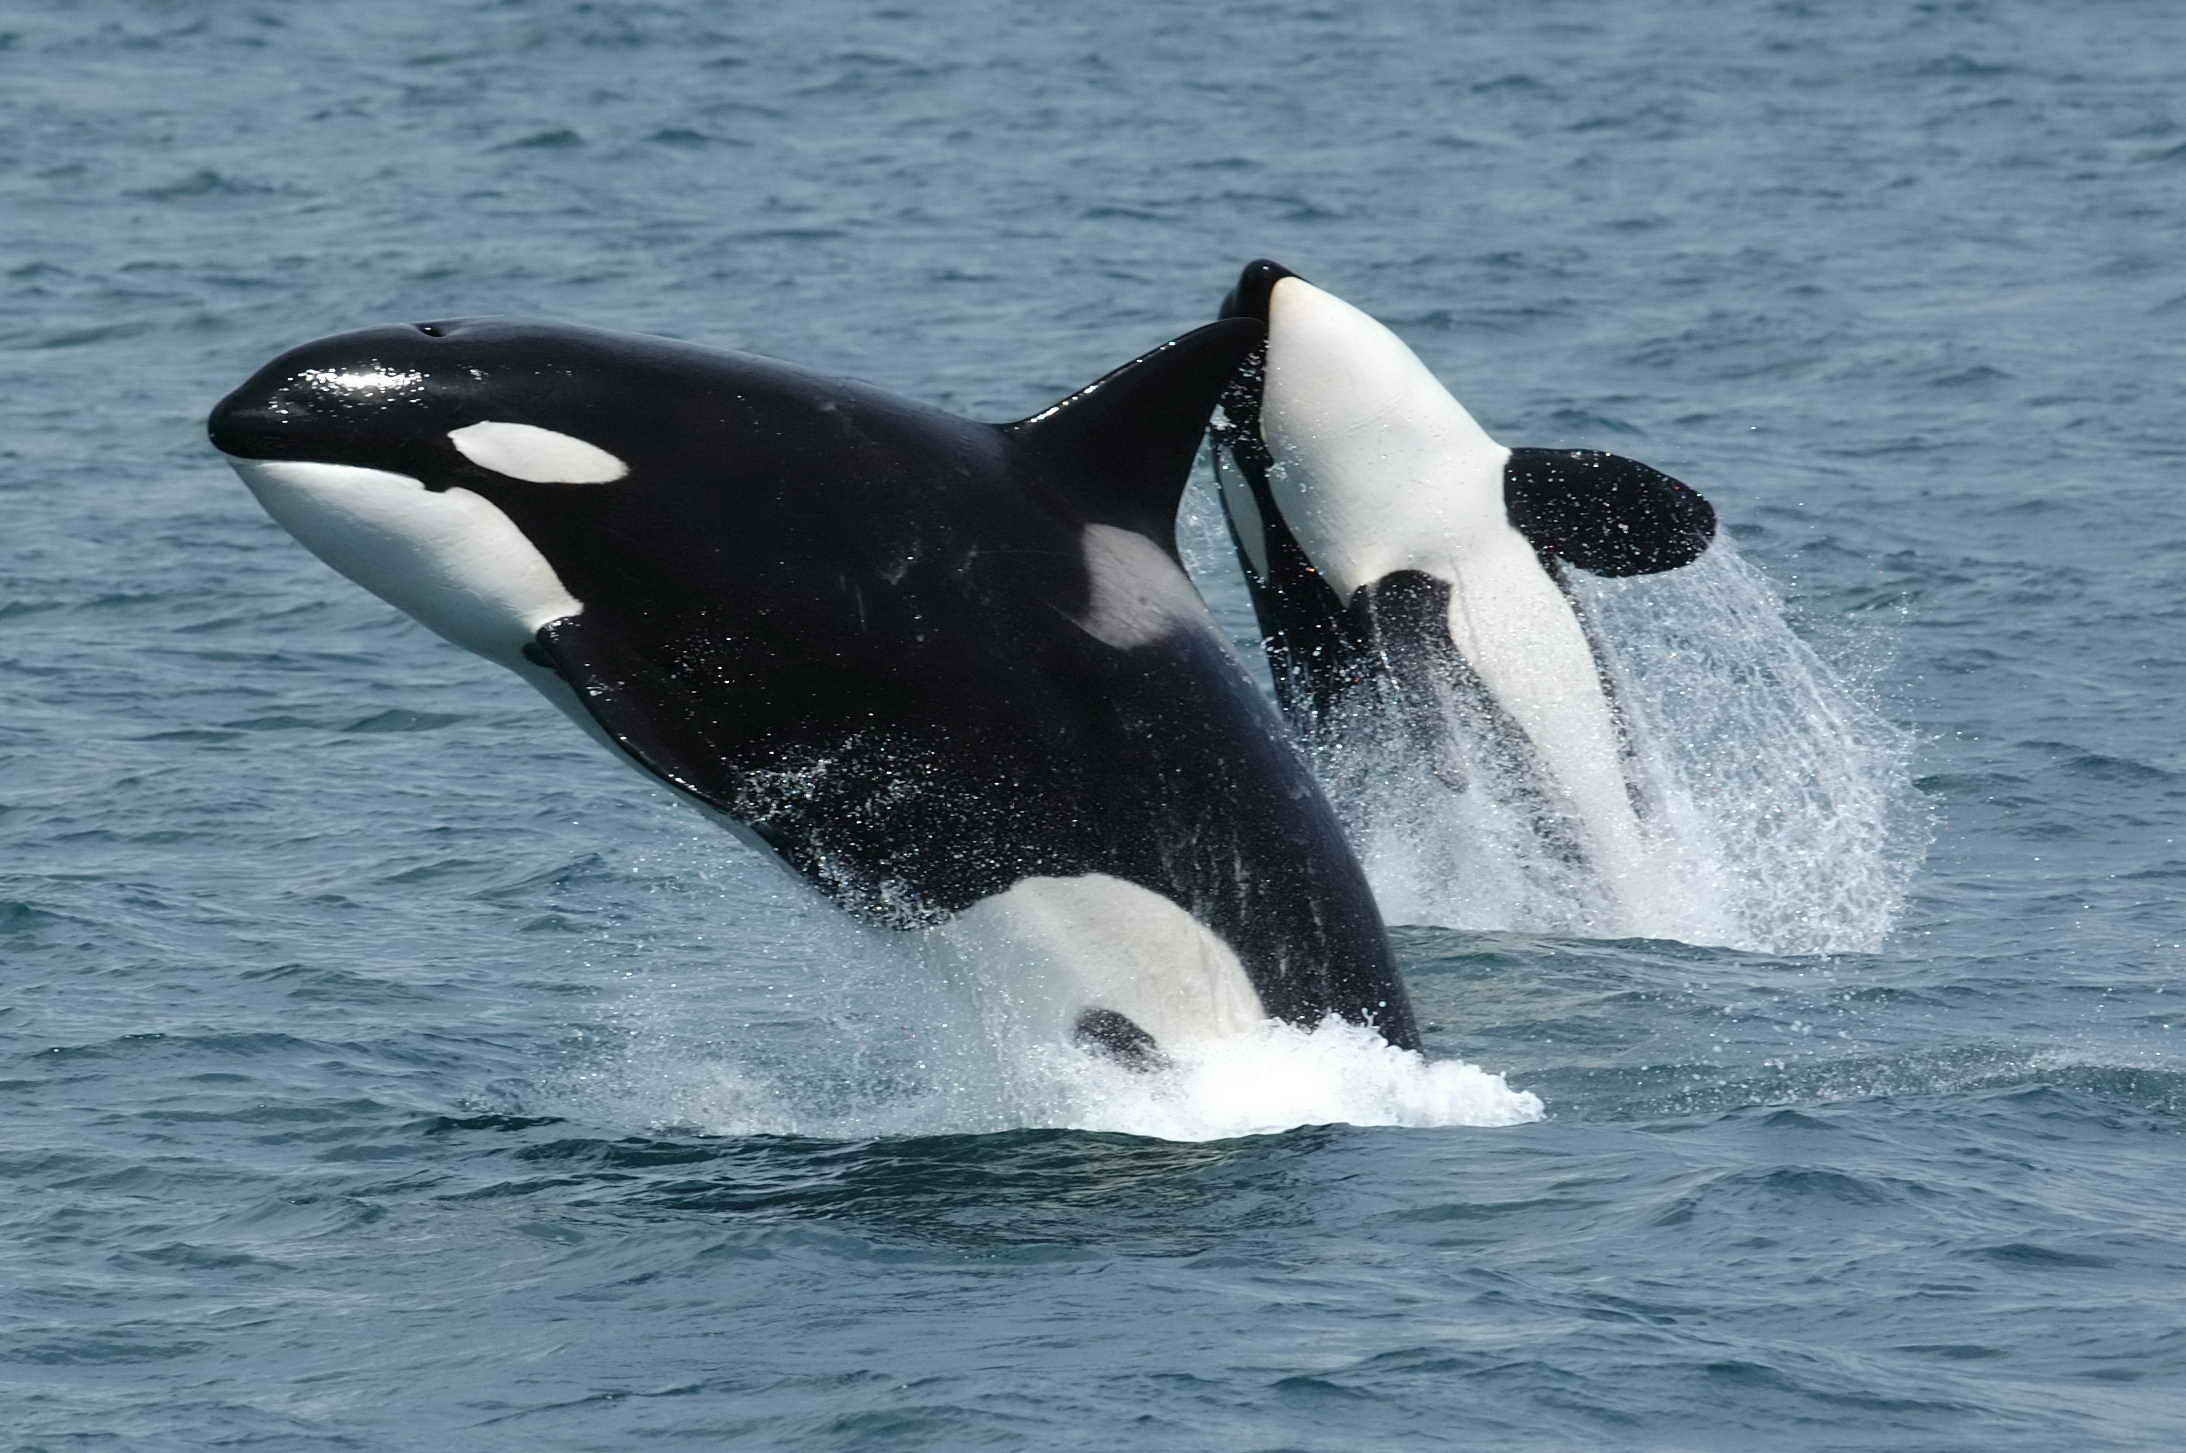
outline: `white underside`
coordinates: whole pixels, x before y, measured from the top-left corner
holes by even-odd
[[[506,514],[478,493],[458,487],[435,492],[409,476],[364,467],[300,461],[231,458],[230,463],[269,514],[325,563],[456,644],[504,665],[516,665],[525,646],[545,624],[583,611],[550,564]]]
[[[1649,897],[1656,876],[1628,794],[1615,723],[1590,646],[1567,597],[1508,518],[1502,484],[1509,451],[1494,441],[1394,334],[1360,310],[1296,278],[1283,278],[1273,288],[1261,431],[1273,459],[1269,492],[1305,553],[1346,603],[1359,588],[1401,570],[1416,570],[1450,584],[1449,637],[1488,693],[1532,743],[1548,782],[1578,823],[1589,857],[1623,904]],[[1234,520],[1258,519],[1231,506]],[[1245,494],[1241,480],[1225,487]]]
[[[567,591],[555,570],[509,517],[481,495],[459,487],[433,492],[411,476],[362,467],[300,461],[264,461],[230,457],[230,462],[268,513],[324,562],[456,644],[514,671],[614,756],[656,785],[664,785],[617,745],[560,675],[521,654],[543,625],[582,614],[583,604]],[[684,798],[786,871],[787,866],[747,826],[695,799]]]
[[[1171,900],[1128,881],[1100,873],[1065,878],[1031,876],[965,910],[934,934],[950,954],[974,968],[974,987],[994,1029],[1040,1042],[1068,1042],[1081,1013],[1102,1008],[1123,1014],[1168,1048],[1244,1034],[1267,1018],[1237,954],[1218,937]]]

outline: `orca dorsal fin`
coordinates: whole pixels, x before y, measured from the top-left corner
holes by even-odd
[[[1143,533],[1174,556],[1176,512],[1211,413],[1226,383],[1248,355],[1264,341],[1265,326],[1257,319],[1233,318],[1210,324],[1169,341],[1028,418],[1000,427],[1017,445],[1038,455],[1046,479],[1069,495],[1090,520]]]

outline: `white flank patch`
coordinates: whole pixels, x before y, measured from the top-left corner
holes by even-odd
[[[1124,1014],[1166,1048],[1244,1033],[1267,1017],[1236,952],[1170,899],[1125,880],[1097,873],[1069,878],[1032,877],[974,905],[935,932],[973,976],[991,1022],[1035,1043],[1068,1044],[1080,1014],[1094,1008]]]
[[[1179,565],[1153,541],[1133,531],[1097,523],[1086,527],[1081,538],[1091,595],[1085,610],[1074,622],[1095,638],[1118,648],[1142,647],[1168,634],[1180,624],[1205,618],[1205,605]]]
[[[406,475],[349,465],[231,458],[230,463],[270,515],[323,561],[452,642],[505,665],[521,667],[521,651],[542,625],[583,611],[549,563],[505,514],[481,495],[457,487],[434,493]]]
[[[532,483],[573,484],[611,483],[626,477],[629,468],[620,458],[584,440],[546,428],[516,422],[484,421],[453,430],[447,438],[470,462],[508,477]]]

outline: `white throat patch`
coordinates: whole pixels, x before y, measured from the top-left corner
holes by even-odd
[[[270,515],[323,561],[449,640],[504,665],[521,666],[521,649],[549,622],[576,615],[584,608],[514,522],[482,495],[458,487],[433,493],[412,477],[369,468],[303,461],[265,461],[231,457],[230,462]]]

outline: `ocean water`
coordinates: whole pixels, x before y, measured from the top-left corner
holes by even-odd
[[[298,6],[10,0],[0,43],[0,1447],[339,1449],[2141,1449],[2186,1446],[2186,1068],[2180,1054],[2186,819],[2186,13],[2158,3],[1242,5],[775,7],[515,0]],[[1506,442],[1617,449],[1689,479],[1719,504],[1733,547],[1681,578],[1587,585],[1665,792],[1682,886],[1649,937],[1617,936],[1484,817],[1353,804],[1431,1050],[1424,1067],[1339,1030],[1278,1031],[1150,1080],[994,1045],[935,955],[856,931],[587,743],[538,699],[333,576],[267,520],[201,439],[204,409],[267,356],[308,336],[378,322],[496,311],[655,331],[777,354],[983,417],[1017,417],[1211,313],[1242,262],[1271,255],[1385,319]],[[1243,647],[1251,616],[1197,494],[1190,537],[1204,592]]]

